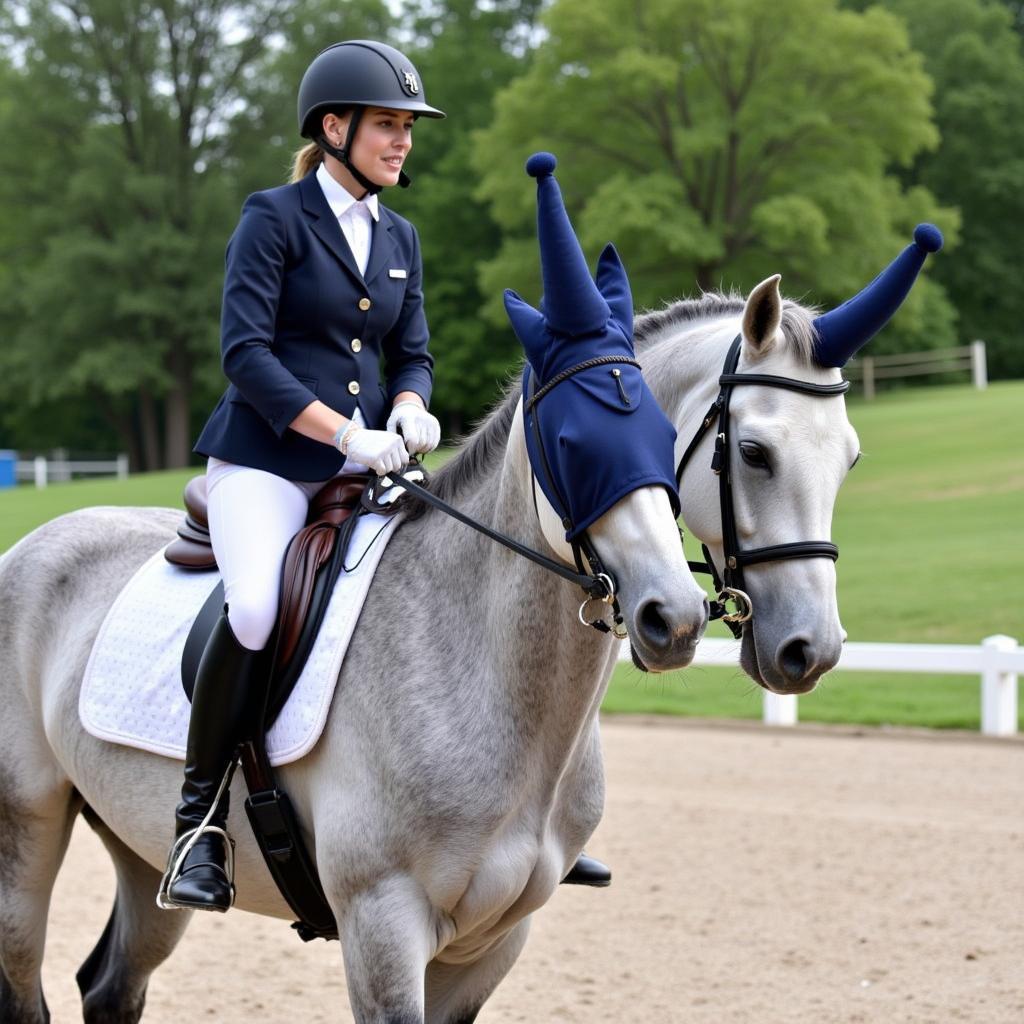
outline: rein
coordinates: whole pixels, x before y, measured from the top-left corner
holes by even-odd
[[[389,479],[423,501],[543,568],[580,587],[587,595],[578,612],[580,622],[603,633],[610,633],[623,640],[626,635],[616,593],[616,580],[604,567],[587,533],[570,543],[578,572],[571,569],[520,542],[469,517],[401,473],[395,473],[378,479],[371,492],[364,496],[364,507],[371,511],[387,511],[389,506],[378,504],[383,479]],[[534,374],[530,374],[529,394],[524,394],[524,411],[532,412],[533,432],[541,458],[543,472],[562,505],[560,515],[564,528],[569,532],[573,524],[550,469],[539,429],[536,408],[539,401],[555,387],[578,373],[596,366],[614,363],[640,366],[636,360],[626,356],[601,356],[587,360],[560,372],[537,391]],[[595,601],[611,608],[614,625],[610,625],[599,615],[592,619],[587,618],[586,608]]]
[[[741,550],[735,521],[729,441],[729,407],[733,389],[738,386],[749,385],[774,387],[819,397],[844,395],[850,388],[849,381],[823,385],[783,376],[736,372],[743,336],[737,335],[729,349],[719,381],[719,393],[683,454],[676,471],[676,484],[680,486],[683,473],[704,435],[717,418],[718,427],[711,464],[712,471],[718,478],[723,540],[724,569],[720,576],[706,545],[701,544],[705,562],[687,562],[691,571],[710,575],[719,599],[711,603],[710,619],[723,619],[737,640],[742,636],[743,624],[753,617],[753,604],[746,590],[744,567],[771,561],[819,557],[838,559],[838,546],[827,541],[802,541]],[[729,612],[728,602],[735,604],[735,611]]]

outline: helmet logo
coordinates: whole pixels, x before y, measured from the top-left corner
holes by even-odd
[[[419,94],[419,86],[415,72],[407,69],[403,69],[404,80],[404,84],[410,93],[415,94]]]

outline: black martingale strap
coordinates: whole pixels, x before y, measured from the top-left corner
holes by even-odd
[[[388,474],[391,480],[428,504],[546,569],[579,586],[592,597],[601,598],[607,596],[607,588],[604,582],[593,575],[578,573],[517,541],[474,520],[438,497],[425,488],[399,473]]]

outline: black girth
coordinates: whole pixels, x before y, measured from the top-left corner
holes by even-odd
[[[801,541],[741,550],[735,521],[729,439],[729,407],[733,388],[743,385],[775,387],[821,397],[844,395],[850,388],[848,380],[826,386],[793,378],[756,373],[736,373],[743,336],[737,335],[730,347],[719,379],[720,391],[682,456],[676,470],[676,484],[680,487],[684,470],[711,424],[717,420],[718,425],[711,468],[718,477],[725,567],[720,575],[705,544],[702,549],[706,562],[688,562],[691,571],[710,574],[719,599],[711,604],[711,619],[723,618],[737,639],[742,635],[742,623],[752,618],[753,608],[745,586],[744,567],[766,562],[800,558],[826,557],[835,561],[838,557],[837,545],[824,541]],[[735,612],[729,613],[728,601],[733,601],[737,607]]]

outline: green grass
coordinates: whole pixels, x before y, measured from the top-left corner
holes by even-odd
[[[842,552],[838,566],[840,611],[851,641],[976,643],[995,632],[1024,638],[1024,589],[1020,538],[1024,521],[1024,382],[1002,382],[981,393],[963,385],[883,393],[875,402],[851,401],[848,409],[865,454],[843,487],[837,506],[833,535]],[[979,716],[978,679],[969,677],[866,673],[832,673],[813,694],[801,699],[800,720],[977,728]],[[625,664],[617,669],[605,703],[606,710],[756,719],[760,713],[760,692],[739,670],[708,668],[651,677]],[[0,493],[0,552],[37,525],[68,510],[94,504],[179,506],[182,489],[192,470],[134,476],[128,481],[102,480],[55,484],[42,491],[26,486]],[[714,625],[709,635],[725,636],[724,626]]]
[[[845,482],[837,503],[833,536],[842,553],[838,566],[840,614],[851,641],[975,643],[996,632],[1024,638],[1024,577],[1020,546],[1024,515],[1024,382],[999,382],[984,392],[958,386],[887,392],[873,402],[851,401],[848,410],[865,454]],[[800,720],[979,728],[979,681],[976,677],[836,672],[800,701]],[[760,696],[748,679],[736,670],[719,668],[692,669],[660,676],[645,676],[629,665],[618,666],[604,705],[607,710],[755,719],[760,713]],[[714,625],[708,635],[729,636],[723,626]]]
[[[804,721],[955,728],[977,730],[980,726],[980,689],[978,677],[847,672],[830,673],[813,692],[800,698],[799,719]],[[762,710],[762,693],[740,670],[715,667],[695,667],[682,672],[649,676],[626,664],[618,666],[603,705],[605,712],[663,714],[738,719],[760,719]],[[1019,715],[1019,727],[1024,731],[1024,714]]]

